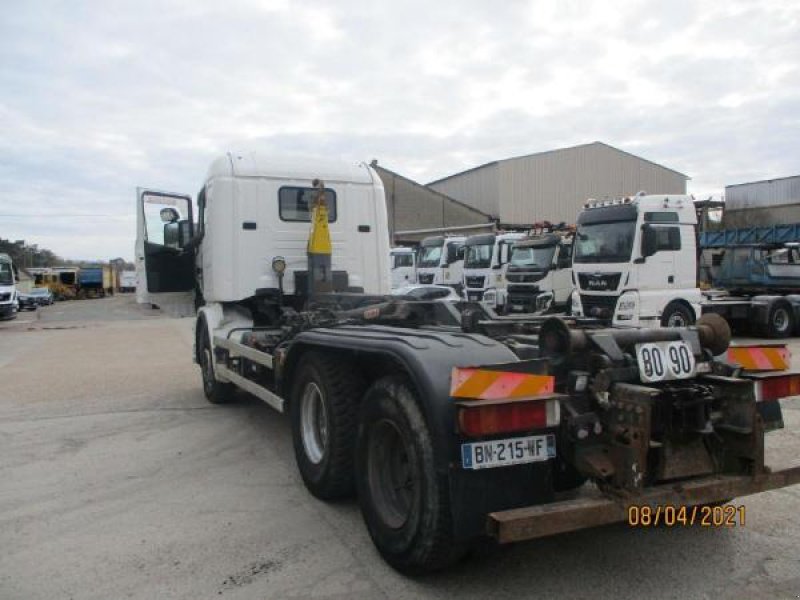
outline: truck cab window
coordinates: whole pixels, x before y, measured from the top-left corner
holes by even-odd
[[[677,227],[655,227],[657,246],[656,251],[672,251],[681,249],[680,229]]]
[[[317,191],[313,188],[289,187],[282,187],[279,191],[279,216],[282,221],[295,222],[311,222],[311,212]],[[336,193],[331,189],[325,189],[325,200],[328,212],[328,221],[334,223],[337,219]]]
[[[0,285],[14,285],[14,278],[11,263],[0,262]]]
[[[394,255],[394,261],[393,268],[408,267],[413,267],[413,255],[407,253],[405,254],[398,254]]]
[[[491,263],[493,248],[493,243],[486,243],[488,244],[472,245],[466,246],[466,252],[464,268],[486,268],[490,267]],[[451,257],[449,253],[448,261],[452,263],[455,259],[455,253]]]

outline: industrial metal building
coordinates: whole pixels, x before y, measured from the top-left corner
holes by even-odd
[[[769,225],[780,223],[793,223],[800,222],[800,175],[725,186],[725,195],[724,227],[730,228]],[[764,211],[767,206],[770,211]]]
[[[643,190],[649,193],[685,194],[688,177],[682,173],[618,149],[601,142],[592,143],[491,162],[429,183],[429,187],[466,204],[495,218],[501,227],[522,226],[544,220],[573,223],[587,198],[625,197]]]
[[[494,231],[495,225],[490,216],[444,194],[426,187],[379,165],[374,160],[371,164],[381,178],[385,190],[390,236],[393,244],[402,245],[413,244],[428,236],[446,233],[469,235]]]

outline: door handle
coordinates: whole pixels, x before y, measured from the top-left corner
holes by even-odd
[[[668,283],[674,283],[674,277],[675,276],[672,275],[668,276]]]

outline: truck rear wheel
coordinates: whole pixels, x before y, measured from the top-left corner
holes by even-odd
[[[314,496],[326,500],[349,496],[353,491],[353,457],[355,444],[357,407],[363,393],[364,385],[350,361],[317,352],[312,352],[303,357],[297,369],[290,408],[294,448],[297,464],[305,485]]]
[[[693,325],[695,321],[695,317],[693,313],[685,304],[678,302],[671,302],[664,310],[661,317],[661,327],[687,327]]]
[[[220,404],[227,403],[232,398],[235,388],[234,384],[221,382],[216,379],[214,368],[211,345],[205,323],[201,323],[203,330],[201,334],[202,341],[199,360],[202,376],[204,393],[208,401],[214,404]]]
[[[356,457],[356,474],[360,507],[371,537],[382,557],[397,570],[409,574],[418,574],[443,569],[461,557],[463,549],[453,541],[447,480],[435,472],[431,436],[410,383],[403,377],[386,377],[374,383],[366,393],[361,409]]]
[[[782,302],[778,302],[770,308],[765,334],[771,338],[784,338],[790,336],[793,330],[793,324],[792,311],[790,307]]]

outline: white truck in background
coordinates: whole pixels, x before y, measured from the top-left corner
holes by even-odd
[[[391,249],[390,256],[391,280],[391,288],[395,289],[416,283],[416,254],[414,249],[406,247],[397,247]]]
[[[572,267],[573,232],[569,229],[564,231],[557,230],[537,233],[519,240],[512,246],[509,264],[506,269],[505,278],[507,282],[507,298],[506,308],[508,313],[541,313],[551,311],[560,311],[568,309],[573,286]]]
[[[573,260],[573,270],[576,286],[571,298],[572,315],[596,317],[618,325],[645,327],[687,326],[693,324],[701,314],[703,297],[697,285],[697,255],[696,232],[697,217],[692,197],[687,195],[647,194],[641,193],[633,197],[601,201],[589,200],[578,217]]]
[[[464,294],[466,299],[473,302],[479,302],[495,310],[501,311],[505,308],[507,295],[505,274],[513,244],[526,236],[524,232],[501,232],[499,233],[479,234],[468,237],[464,242],[465,252],[463,270]]]
[[[16,282],[17,278],[12,259],[8,254],[2,253],[0,256],[0,319],[15,318],[18,312],[19,304],[16,286]]]
[[[460,292],[463,288],[464,243],[466,239],[464,236],[434,236],[423,239],[420,244],[417,262],[417,282],[421,284],[431,284],[446,285],[454,288]]]
[[[128,270],[120,272],[119,280],[119,292],[125,293],[132,292],[136,292],[137,282],[137,275],[136,271],[126,271]]]
[[[698,285],[697,214],[692,196],[641,193],[631,198],[588,202],[578,219],[573,266],[577,287],[571,298],[572,314],[601,318],[613,324],[643,327],[680,327],[692,325],[704,314],[715,313],[724,317],[735,327],[753,334],[777,338],[792,335],[800,322],[799,270],[795,265],[798,254],[792,244],[766,243],[755,238],[747,242],[720,243],[718,247],[727,248],[716,283],[723,283],[724,288],[701,291]],[[761,235],[765,239],[782,225],[765,228]],[[782,233],[796,237],[795,227],[789,224]],[[723,238],[737,234],[738,230],[726,230],[718,233]],[[739,233],[753,234],[752,227]]]

